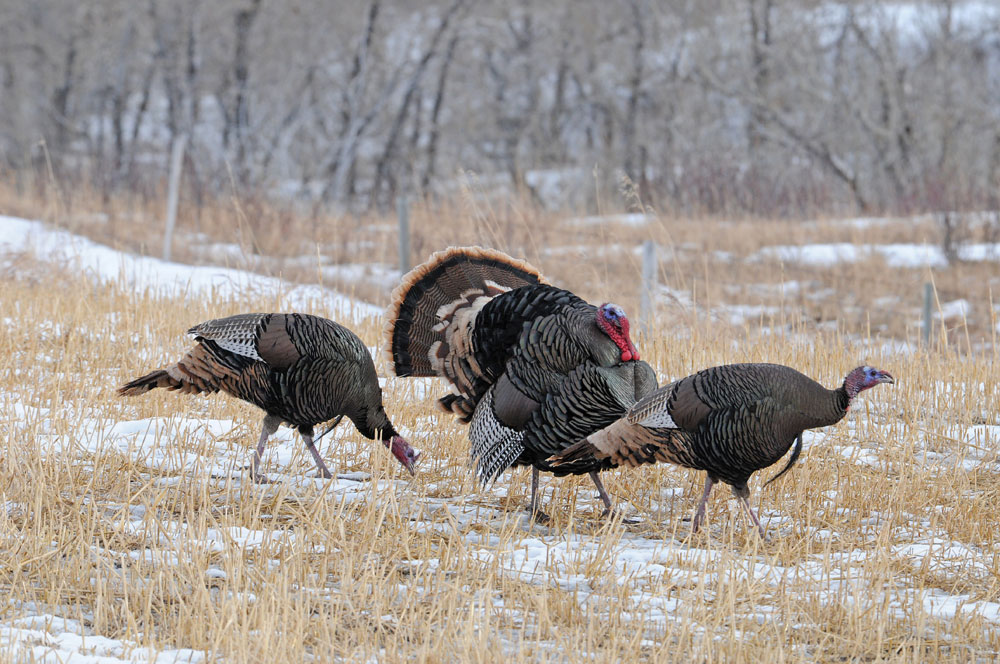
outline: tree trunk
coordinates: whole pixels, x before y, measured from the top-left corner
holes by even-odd
[[[422,175],[420,183],[421,192],[426,195],[432,179],[436,173],[436,162],[440,132],[439,119],[444,97],[448,71],[461,36],[457,33],[452,36],[447,45],[441,65],[437,85],[437,90],[431,112],[426,166]]]
[[[748,0],[749,15],[751,58],[751,70],[755,96],[759,99],[765,100],[769,99],[770,71],[769,60],[772,43],[771,12],[774,0],[762,0],[760,11],[757,7],[757,0]],[[758,106],[751,106],[750,120],[747,129],[747,136],[750,160],[754,160],[764,140],[763,129],[766,118],[760,111]]]
[[[55,133],[51,150],[61,153],[67,143],[67,139],[69,123],[69,100],[75,77],[75,65],[78,53],[75,29],[71,34],[67,44],[65,56],[63,60],[62,82],[54,91],[52,100],[53,116],[55,128]]]
[[[380,190],[387,175],[390,162],[396,149],[396,145],[413,98],[418,89],[423,76],[431,59],[437,51],[438,45],[449,26],[452,19],[466,0],[454,0],[452,4],[442,15],[439,26],[431,38],[427,48],[418,62],[404,93],[403,98],[386,140],[385,147],[377,164],[375,177],[370,196],[369,207],[374,207],[379,201]]]
[[[250,124],[248,92],[249,68],[249,46],[250,32],[259,13],[261,0],[250,0],[250,7],[238,10],[235,16],[235,49],[232,69],[235,89],[235,96],[232,115],[229,119],[232,125],[231,129],[236,141],[236,172],[238,181],[242,184],[246,184],[249,178],[249,171],[247,154],[248,129]]]
[[[355,164],[357,144],[362,133],[374,116],[375,112],[369,112],[367,117],[361,117],[361,109],[368,70],[368,56],[371,49],[380,7],[378,0],[372,0],[369,6],[363,36],[356,48],[342,101],[341,112],[341,126],[338,136],[338,148],[335,158],[321,171],[328,174],[329,178],[322,195],[324,199],[335,198],[342,195],[352,196],[355,189],[356,171]],[[376,109],[382,105],[380,101],[375,104]],[[392,87],[388,87],[386,91],[391,91]]]
[[[639,102],[643,77],[643,54],[645,42],[644,16],[639,4],[641,0],[631,0],[630,5],[635,36],[632,46],[632,70],[629,79],[629,96],[627,104],[625,121],[623,129],[624,139],[624,173],[636,183],[643,175],[637,172],[636,165],[636,140]]]

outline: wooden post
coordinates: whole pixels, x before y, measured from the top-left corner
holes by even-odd
[[[399,266],[402,274],[406,274],[410,268],[409,209],[405,195],[398,195],[397,200],[398,230],[399,242]]]
[[[653,316],[654,298],[657,276],[657,263],[655,242],[648,240],[643,243],[642,280],[640,296],[640,329],[643,335],[649,334]]]
[[[927,281],[924,286],[923,321],[923,326],[922,333],[924,346],[927,347],[929,343],[932,320],[933,285]]]
[[[165,231],[163,247],[163,260],[169,261],[171,256],[172,238],[175,226],[178,204],[179,190],[184,151],[187,138],[186,133],[176,136],[172,147],[171,156],[169,181]]]

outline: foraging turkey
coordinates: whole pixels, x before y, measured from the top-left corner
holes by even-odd
[[[586,459],[552,469],[545,459],[624,415],[633,402],[657,388],[655,373],[640,357],[629,336],[629,321],[620,307],[608,303],[597,308],[568,291],[548,285],[534,267],[498,251],[476,247],[452,248],[436,253],[405,276],[393,295],[386,328],[388,360],[396,376],[440,376],[450,381],[453,392],[437,400],[440,407],[470,425],[469,436],[478,478],[486,485],[512,465],[532,465],[531,514],[544,518],[537,510],[538,470],[566,474],[590,474],[608,511],[612,505],[597,472],[615,465],[611,460]]]
[[[795,442],[795,447],[785,467],[766,483],[772,482],[789,470],[800,456],[803,430],[832,425],[842,420],[858,393],[881,383],[894,383],[891,374],[865,365],[850,371],[840,387],[830,390],[792,368],[776,364],[750,363],[716,366],[668,384],[634,404],[626,416],[549,459],[551,464],[576,463],[583,459],[600,459],[631,467],[661,461],[707,471],[706,485],[691,528],[695,533],[703,520],[709,493],[718,480],[730,484],[733,494],[740,500],[763,537],[764,530],[749,503],[747,481],[754,472],[777,462]]]
[[[349,329],[330,320],[305,314],[250,313],[204,322],[187,331],[198,343],[176,363],[135,379],[118,389],[120,395],[133,396],[161,387],[186,393],[223,392],[253,404],[265,411],[260,438],[251,464],[250,475],[255,481],[266,482],[257,472],[266,441],[282,422],[298,429],[323,478],[333,477],[314,445],[313,429],[315,425],[335,418],[332,429],[346,414],[362,435],[370,439],[380,439],[402,465],[412,474],[419,456],[392,425],[383,407],[381,391],[372,358],[365,344]]]

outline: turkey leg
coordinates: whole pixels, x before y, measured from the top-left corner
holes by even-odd
[[[307,448],[311,454],[317,467],[320,478],[329,479],[333,477],[315,446],[311,429],[308,433],[304,431],[300,431]]]
[[[268,439],[278,428],[282,419],[267,414],[263,420],[261,435],[251,462],[250,476],[253,481],[259,483],[270,483],[266,476],[260,474],[258,469],[260,464],[265,445]]]
[[[745,484],[740,487],[733,486],[732,489],[733,493],[738,498],[745,508],[751,520],[758,530],[760,534],[761,538],[765,538],[765,532],[757,516],[748,501],[749,491],[749,487]]]
[[[612,503],[598,474],[596,471],[591,471],[589,474],[597,489],[600,497],[606,508],[603,515],[607,516],[612,513]]]
[[[537,522],[545,525],[549,520],[549,516],[538,509],[538,496],[539,470],[532,466],[531,497],[528,510],[530,516]]]
[[[621,515],[622,522],[631,524],[638,523],[640,519],[626,517],[617,510],[612,507],[612,502],[597,471],[592,471],[589,474],[594,483],[605,506],[602,516],[606,518],[612,518],[616,515]]]
[[[597,488],[600,497],[605,506],[605,509],[602,515],[604,517],[612,517],[617,514],[621,514],[618,511],[612,508],[612,502],[597,471],[593,471],[588,474]],[[625,523],[635,523],[637,520],[627,518],[622,515],[622,521]]]
[[[704,518],[708,499],[711,491],[715,483],[715,481],[710,475],[706,477],[706,481],[702,497],[696,512],[692,525],[692,534],[697,532]]]

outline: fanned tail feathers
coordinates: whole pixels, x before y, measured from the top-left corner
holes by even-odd
[[[469,399],[457,394],[449,394],[437,399],[438,408],[447,413],[455,414],[463,423],[468,423],[472,418],[475,406]]]
[[[407,273],[392,294],[385,330],[387,361],[396,376],[445,376],[458,381],[468,380],[466,367],[457,366],[458,358],[465,358],[469,353],[469,331],[476,311],[488,300],[503,292],[530,284],[545,283],[538,270],[526,263],[495,250],[479,247],[452,247],[434,254],[424,263]]]
[[[529,264],[495,250],[478,247],[453,247],[433,254],[427,261],[406,274],[392,295],[385,329],[387,362],[396,376],[436,376],[448,378],[454,392],[438,400],[438,406],[467,423],[472,419],[477,399],[489,387],[476,360],[471,342],[476,316],[485,304],[499,294],[527,285],[545,283],[539,272]]]

